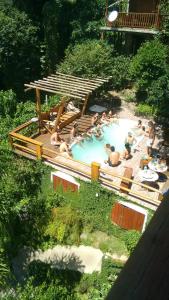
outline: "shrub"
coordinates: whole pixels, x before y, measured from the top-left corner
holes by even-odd
[[[7,90],[9,91],[0,91],[0,117],[5,117],[9,116],[13,117],[15,113],[16,109],[16,102],[17,104],[16,98],[16,94],[11,90]]]
[[[80,239],[80,234],[82,229],[81,226],[81,221],[79,215],[75,210],[68,206],[69,207],[63,207],[53,208],[52,211],[52,217],[46,229],[46,235],[48,235],[51,237],[56,239],[61,243],[66,241],[67,243],[71,242],[72,243],[78,243]]]
[[[130,254],[131,253],[132,253],[136,246],[141,236],[141,233],[137,231],[133,230],[129,230],[131,231],[126,231],[126,235],[125,233],[123,237],[126,244],[127,248]]]
[[[138,116],[152,117],[154,114],[154,108],[151,106],[147,104],[142,103],[138,104],[138,105],[135,110],[135,114]]]

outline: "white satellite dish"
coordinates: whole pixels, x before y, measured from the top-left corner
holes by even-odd
[[[115,21],[116,20],[118,16],[118,12],[116,11],[112,11],[108,16],[108,21],[111,22]]]

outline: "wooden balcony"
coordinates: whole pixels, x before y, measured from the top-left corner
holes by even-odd
[[[129,14],[123,13],[119,13],[117,19],[113,22],[107,22],[107,26],[112,27],[119,28],[117,27],[124,28],[131,28],[150,29],[154,29],[159,30],[160,28],[160,23],[161,17],[159,14],[155,13],[138,13],[132,12],[134,13],[127,13]]]

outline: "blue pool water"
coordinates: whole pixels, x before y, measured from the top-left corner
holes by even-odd
[[[106,143],[108,143],[112,146],[113,145],[117,151],[122,152],[124,149],[124,145],[125,139],[127,136],[128,132],[133,130],[132,129],[136,124],[137,123],[131,120],[121,119],[117,121],[119,122],[118,123],[114,123],[109,126],[104,126],[103,129],[103,137],[100,139],[98,139],[94,136],[92,136],[92,140],[84,140],[83,142],[75,144],[72,147],[72,154],[74,159],[77,160],[84,162],[89,164],[94,161],[103,164],[104,162],[108,157],[104,147]]]

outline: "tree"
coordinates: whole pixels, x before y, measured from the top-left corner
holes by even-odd
[[[157,39],[144,43],[139,49],[137,53],[132,60],[130,68],[131,76],[135,82],[138,94],[142,94],[142,101],[154,107],[154,111],[157,115],[164,113],[168,116],[168,101],[167,101],[169,93],[169,79],[168,56],[168,50],[167,46],[162,43]]]
[[[0,77],[2,78],[0,87],[5,89],[12,88],[17,92],[21,94],[23,87],[24,82],[29,81],[33,78],[39,73],[39,46],[36,35],[37,35],[37,29],[28,18],[25,13],[21,13],[16,9],[8,7],[0,11],[0,71]]]
[[[59,67],[59,71],[64,73],[71,74],[83,77],[88,77],[88,78],[100,76],[102,77],[106,76],[111,75],[111,65],[113,62],[112,54],[112,50],[110,46],[106,43],[101,41],[93,40],[88,40],[80,44],[77,44],[73,47],[67,49],[65,58],[63,62]]]

